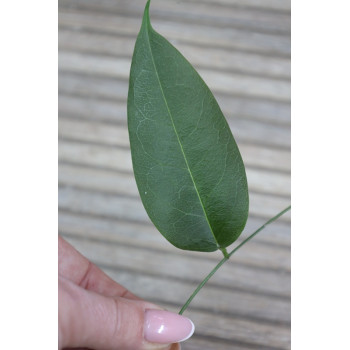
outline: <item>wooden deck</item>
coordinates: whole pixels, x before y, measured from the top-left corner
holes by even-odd
[[[59,232],[80,251],[97,264],[116,280],[143,298],[177,312],[197,285],[221,258],[220,253],[198,253],[181,251],[173,247],[158,233],[150,222],[140,201],[133,176],[126,124],[126,101],[131,57],[146,0],[59,0]],[[215,95],[230,124],[246,165],[250,194],[250,215],[243,238],[290,203],[290,2],[285,0],[152,0],[151,17],[154,28],[171,41],[190,61],[200,73]],[[182,346],[186,350],[204,350],[290,349],[290,213],[262,232],[227,262],[202,290],[185,313],[196,323],[196,334]]]

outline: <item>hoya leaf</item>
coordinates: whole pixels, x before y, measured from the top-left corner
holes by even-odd
[[[164,237],[175,246],[182,249],[208,252],[225,248],[236,240],[242,232],[247,220],[249,203],[245,168],[238,148],[226,120],[212,93],[196,71],[180,52],[152,28],[149,17],[149,0],[145,9],[142,25],[135,46],[131,67],[128,98],[128,125],[134,174],[143,204],[151,220]]]

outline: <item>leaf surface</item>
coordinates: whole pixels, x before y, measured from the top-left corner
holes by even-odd
[[[225,248],[236,240],[243,230],[247,219],[249,206],[248,191],[245,169],[240,153],[227,123],[212,93],[196,71],[178,50],[152,28],[149,17],[149,1],[145,9],[142,25],[135,45],[130,74],[128,100],[128,126],[134,173],[140,195],[144,206],[151,220],[164,237],[179,249],[201,251],[212,251]]]

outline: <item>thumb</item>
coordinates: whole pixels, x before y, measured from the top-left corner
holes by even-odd
[[[59,313],[59,349],[70,347],[80,347],[93,348],[101,350],[122,350],[168,349],[170,343],[176,343],[187,339],[193,334],[194,328],[193,323],[187,318],[161,309],[155,305],[139,300],[131,300],[119,297],[114,298],[108,297],[83,289],[63,277],[59,277]]]

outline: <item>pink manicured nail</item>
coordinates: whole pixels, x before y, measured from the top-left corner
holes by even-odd
[[[147,341],[151,342],[169,344],[184,341],[191,337],[193,335],[195,327],[191,320],[187,318],[177,314],[171,312],[160,310],[146,310],[145,315],[144,336]]]

